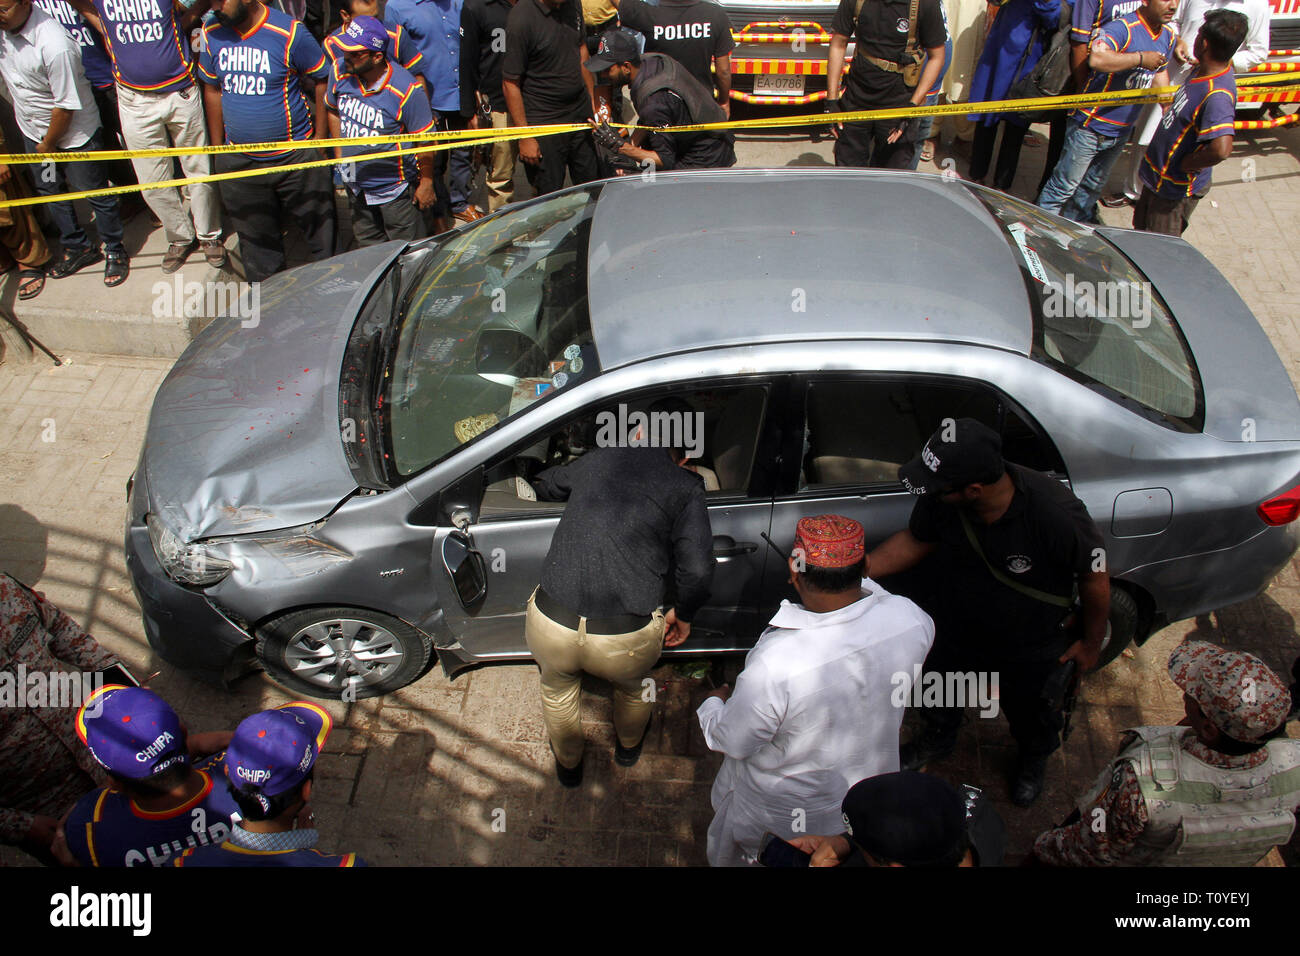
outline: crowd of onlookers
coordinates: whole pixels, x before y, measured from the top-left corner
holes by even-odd
[[[105,285],[118,286],[130,272],[122,219],[147,212],[166,233],[162,272],[173,273],[197,252],[215,269],[228,266],[225,236],[237,233],[243,278],[258,281],[286,267],[284,230],[297,227],[313,259],[342,251],[334,195],[345,196],[357,244],[419,238],[497,210],[512,200],[518,161],[536,194],[632,170],[725,167],[736,162],[731,131],[664,132],[664,127],[723,122],[730,115],[732,34],[725,10],[704,0],[213,0],[22,0],[0,8],[0,70],[20,139],[7,147],[33,153],[76,152],[77,160],[0,167],[0,192],[9,200],[221,174],[256,174],[89,198],[98,239],[91,241],[71,201],[0,209],[0,266],[18,270],[18,297],[39,295],[47,278],[62,278],[103,260]],[[1179,234],[1209,185],[1211,167],[1231,152],[1236,93],[1233,77],[1266,57],[1269,6],[1260,0],[1009,0],[989,7],[985,43],[969,89],[972,104],[1023,94],[1024,82],[1046,67],[1060,74],[1060,92],[1110,92],[1173,83],[1180,87],[1170,108],[1121,102],[1044,115],[977,113],[968,178],[1010,190],[1030,120],[1049,120],[1051,136],[1037,203],[1079,221],[1097,221],[1096,206],[1134,204],[1134,227]],[[942,0],[842,0],[831,24],[827,101],[837,165],[911,169],[935,153],[931,118],[835,123],[840,112],[933,104],[952,61],[952,44]],[[313,149],[312,139],[487,130],[561,123],[592,124],[576,131],[412,154],[391,143]],[[1099,196],[1130,136],[1138,143],[1121,192]],[[97,162],[95,150],[170,148],[181,155]],[[295,143],[288,149],[185,154],[186,147]],[[474,204],[478,168],[485,170],[486,209]],[[626,130],[625,100],[635,109],[642,128]],[[844,70],[849,41],[857,52]]]

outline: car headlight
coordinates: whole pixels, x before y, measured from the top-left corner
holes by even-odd
[[[217,583],[228,575],[234,567],[232,562],[216,553],[212,546],[199,542],[185,543],[155,516],[151,514],[146,516],[146,525],[155,555],[168,577],[179,583],[205,587]]]

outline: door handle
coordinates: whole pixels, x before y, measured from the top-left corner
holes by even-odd
[[[716,536],[714,540],[715,546],[712,552],[714,557],[730,557],[754,552],[758,550],[758,543],[742,541],[738,542],[727,536]]]

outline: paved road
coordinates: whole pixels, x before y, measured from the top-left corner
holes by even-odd
[[[329,705],[338,727],[320,764],[316,812],[327,848],[352,850],[379,864],[702,864],[704,834],[711,816],[707,791],[719,761],[705,750],[691,711],[706,690],[667,667],[658,670],[660,704],[642,762],[628,771],[613,764],[609,688],[592,682],[582,699],[588,740],[587,781],[579,792],[562,791],[553,777],[541,719],[535,667],[514,665],[483,668],[449,682],[437,669],[415,686],[381,701]],[[194,730],[228,728],[250,712],[291,697],[259,674],[226,693],[197,683],[153,657],[143,637],[120,550],[125,480],[134,468],[151,398],[169,365],[165,361],[78,354],[64,368],[10,361],[0,369],[0,413],[10,439],[0,451],[0,566],[37,585],[141,673],[160,672],[153,683]],[[1256,652],[1281,670],[1300,652],[1294,617],[1300,609],[1300,576],[1294,563],[1258,599],[1165,629],[1142,648],[1086,681],[1073,739],[1052,761],[1047,792],[1034,809],[1019,810],[1007,803],[1004,777],[1014,756],[1002,718],[968,721],[957,754],[931,768],[951,780],[978,783],[994,795],[1009,825],[1012,854],[1024,853],[1034,834],[1068,812],[1071,800],[1112,754],[1118,732],[1129,725],[1169,723],[1181,716],[1180,694],[1162,673],[1168,652],[1189,633]],[[1187,237],[1226,275],[1259,317],[1295,380],[1300,382],[1300,334],[1295,309],[1300,278],[1291,231],[1300,216],[1300,130],[1245,135],[1217,173],[1212,200],[1202,203]],[[830,162],[830,145],[795,136],[743,137],[737,149],[743,166],[821,165]],[[105,294],[95,274],[58,283],[58,296],[89,301]],[[1014,192],[1027,199],[1039,176],[1042,149],[1026,148]],[[965,171],[961,144],[935,157]],[[1104,211],[1107,221],[1127,226],[1128,211]],[[14,851],[0,851],[0,863],[25,859]],[[156,272],[156,260],[136,266]]]

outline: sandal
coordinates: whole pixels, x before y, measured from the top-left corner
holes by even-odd
[[[104,275],[104,284],[109,287],[114,287],[123,283],[129,274],[129,259],[123,254],[109,254],[106,259]]]
[[[18,276],[18,299],[23,300],[29,300],[40,294],[45,285],[46,275],[43,269],[36,268],[20,269]]]
[[[922,161],[933,161],[935,154],[935,145],[933,140],[926,140],[922,148],[920,157]]]

